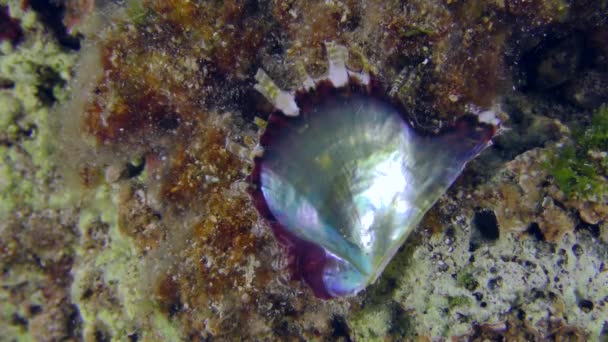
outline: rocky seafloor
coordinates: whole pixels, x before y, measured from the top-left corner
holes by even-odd
[[[470,340],[606,341],[608,337],[608,106],[608,1],[600,0],[358,0],[246,0],[42,1],[0,0],[0,341],[339,340],[343,341]],[[302,66],[314,77],[326,71],[326,41],[338,42],[349,50],[348,68],[370,70],[381,80],[386,91],[401,102],[418,130],[430,132],[451,124],[470,107],[493,108],[505,119],[503,133],[464,172],[430,211],[375,284],[352,298],[318,300],[306,286],[290,278],[282,252],[251,202],[246,183],[259,133],[272,108],[254,89],[256,69],[262,68],[285,90],[300,83]]]

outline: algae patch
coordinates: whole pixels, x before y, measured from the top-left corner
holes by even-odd
[[[21,21],[26,37],[22,42],[15,46],[8,41],[0,42],[0,78],[11,86],[0,90],[0,186],[0,217],[4,217],[17,207],[26,206],[35,209],[46,208],[57,202],[62,195],[54,191],[55,181],[55,165],[52,156],[57,146],[51,130],[51,124],[54,119],[50,106],[54,103],[64,101],[70,92],[66,85],[71,78],[71,71],[76,59],[76,54],[65,50],[48,34],[33,11],[23,11],[17,1],[9,1],[10,13]]]
[[[583,198],[592,196],[601,197],[607,192],[606,177],[608,173],[608,105],[603,105],[594,112],[589,127],[575,129],[571,142],[567,143],[554,154],[550,158],[546,166],[559,188],[568,196],[582,197]]]

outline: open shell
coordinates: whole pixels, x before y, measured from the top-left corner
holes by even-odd
[[[497,132],[500,122],[492,112],[463,116],[451,127],[434,136],[419,134],[408,124],[403,114],[385,98],[380,84],[367,73],[355,73],[345,67],[346,51],[344,47],[329,43],[327,47],[329,59],[328,77],[308,81],[295,94],[280,90],[263,71],[258,71],[256,88],[275,105],[277,112],[271,115],[260,142],[263,153],[255,158],[254,169],[250,177],[251,191],[256,207],[269,223],[275,235],[286,250],[294,276],[305,281],[319,298],[354,295],[376,280],[391,259],[428,210],[447,189],[462,171],[465,165],[491,143],[491,139]]]

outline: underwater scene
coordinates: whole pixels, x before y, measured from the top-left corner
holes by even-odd
[[[608,341],[608,0],[0,0],[0,341]]]

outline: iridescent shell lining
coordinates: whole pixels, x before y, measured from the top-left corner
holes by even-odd
[[[345,68],[346,49],[329,43],[329,76],[314,81],[314,87],[302,88],[294,94],[280,90],[261,70],[256,77],[260,82],[256,87],[279,109],[269,117],[268,124],[259,141],[264,153],[256,158],[250,179],[255,206],[267,220],[280,244],[285,248],[294,277],[305,281],[319,298],[329,298],[356,294],[377,279],[387,264],[426,212],[447,189],[461,172],[465,164],[490,144],[490,139],[496,134],[499,121],[490,113],[463,116],[454,126],[435,136],[421,135],[414,131],[397,108],[386,98],[379,82],[365,73],[354,73]]]

